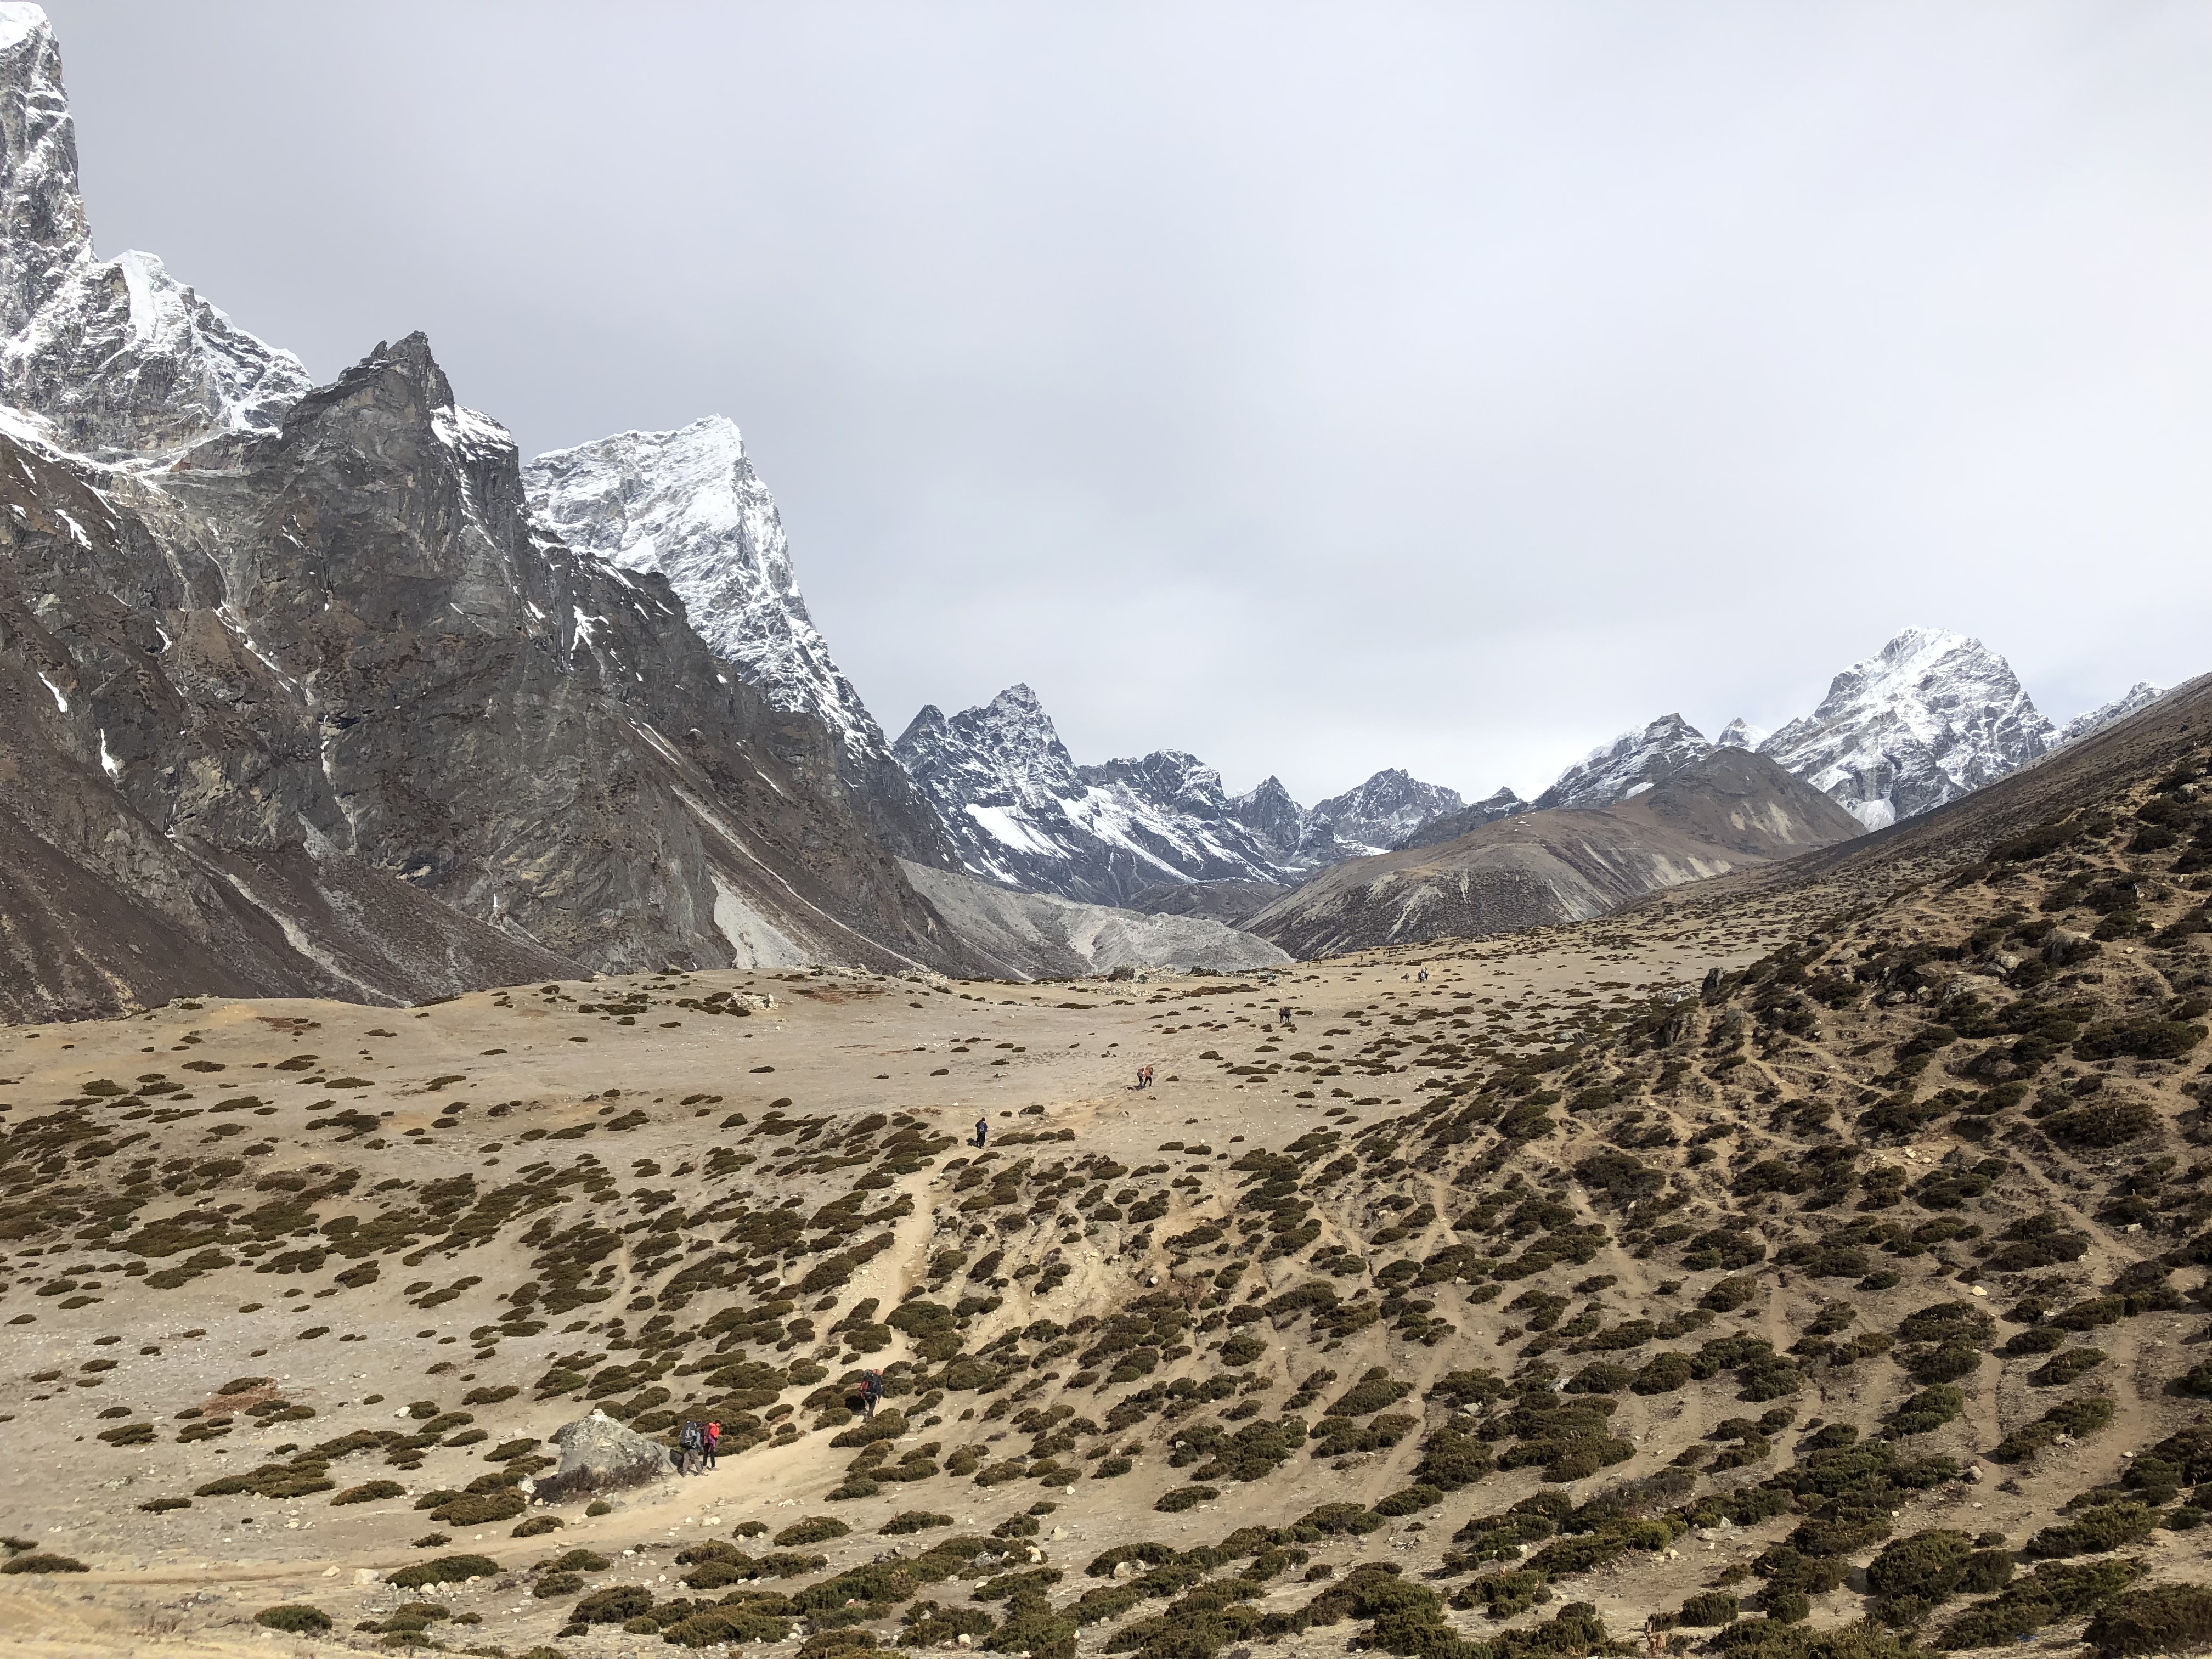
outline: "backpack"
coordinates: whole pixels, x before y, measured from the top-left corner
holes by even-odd
[[[679,1437],[679,1444],[684,1449],[691,1450],[703,1449],[704,1441],[704,1432],[701,1425],[695,1421],[684,1424]]]

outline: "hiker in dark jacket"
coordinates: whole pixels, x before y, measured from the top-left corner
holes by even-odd
[[[980,1149],[986,1145],[989,1127],[987,1116],[979,1116],[975,1126],[974,1146]]]

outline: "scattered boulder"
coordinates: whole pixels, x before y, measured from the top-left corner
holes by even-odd
[[[536,1482],[535,1496],[540,1502],[556,1502],[594,1492],[645,1484],[672,1473],[672,1455],[665,1447],[596,1410],[590,1416],[564,1425],[550,1437],[561,1452],[558,1471]]]

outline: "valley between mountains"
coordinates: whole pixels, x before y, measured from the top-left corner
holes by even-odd
[[[1238,973],[1026,985],[822,969],[550,980],[399,1011],[325,1001],[191,1000],[131,1018],[9,1030],[5,1068],[9,1413],[0,1623],[38,1654],[437,1646],[484,1654],[635,1653],[747,1642],[819,1659],[896,1645],[1036,1654],[1393,1651],[1465,1658],[1684,1650],[1819,1659],[2084,1638],[2100,1656],[2185,1647],[2203,1626],[2211,1451],[2204,1041],[2212,993],[2212,692],[2203,688],[1931,817],[1789,866],[1722,878],[1589,922]],[[583,1480],[555,1433],[595,1410],[663,1447],[687,1419],[725,1425],[717,1470]],[[868,1367],[886,1378],[872,1420],[855,1393]]]
[[[429,1651],[526,1659],[752,1649],[784,1659],[975,1651],[1016,1659],[1322,1659],[1371,1650],[1422,1659],[1904,1659],[2036,1644],[2118,1659],[2212,1644],[2212,681],[2144,685],[2060,725],[1981,641],[1906,627],[1773,734],[1659,714],[1598,745],[1536,794],[1468,796],[1392,767],[1307,806],[1273,776],[1242,793],[1180,749],[1079,763],[1028,685],[885,737],[805,610],[776,505],[724,416],[524,458],[500,422],[465,404],[421,333],[380,342],[324,385],[142,252],[95,252],[54,32],[37,6],[0,0],[0,1639],[41,1659]],[[680,1471],[687,1423],[722,1426],[716,1467]]]

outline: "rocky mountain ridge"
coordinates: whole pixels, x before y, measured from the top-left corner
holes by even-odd
[[[668,581],[571,549],[530,510],[515,447],[498,422],[459,404],[421,335],[381,345],[328,386],[310,389],[294,360],[241,333],[143,256],[98,262],[87,236],[58,47],[36,7],[0,8],[0,303],[15,326],[0,352],[9,411],[0,429],[9,511],[0,520],[0,839],[11,853],[11,930],[0,943],[0,1010],[17,1018],[94,1012],[202,990],[407,1000],[549,973],[659,964],[842,962],[885,968],[968,963],[960,941],[908,884],[820,720],[777,708],[699,639]]]
[[[1327,865],[1390,846],[1431,817],[1461,809],[1457,793],[1391,769],[1308,810],[1273,776],[1243,796],[1228,794],[1218,773],[1183,750],[1167,750],[1091,766],[1075,763],[1033,690],[1018,684],[984,705],[948,715],[933,704],[921,709],[892,748],[937,811],[968,870],[1002,885],[1097,903],[1124,906],[1164,883],[1291,883]]]
[[[1567,769],[1536,803],[1539,807],[1601,807],[1627,799],[1713,748],[1756,749],[1843,805],[1872,829],[1938,807],[2145,707],[2164,693],[2143,682],[2120,698],[2057,728],[2037,710],[2007,660],[1976,640],[1938,629],[1911,628],[1899,633],[1876,653],[1839,673],[1815,711],[1767,734],[1738,717],[1711,743],[1676,714],[1624,733]]]

